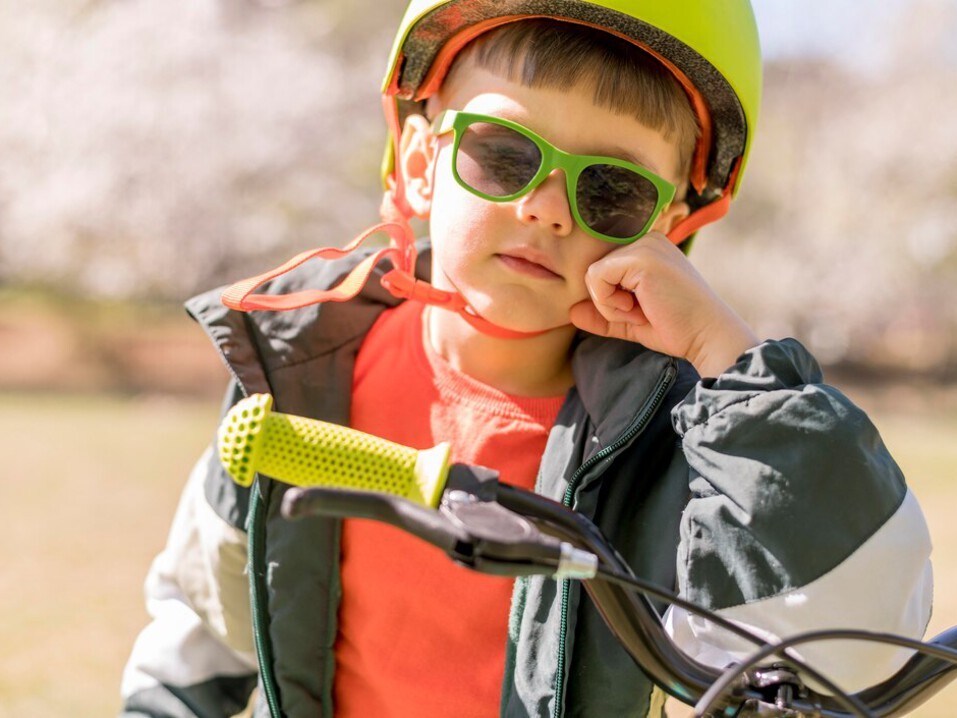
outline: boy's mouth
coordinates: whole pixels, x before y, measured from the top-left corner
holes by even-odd
[[[544,255],[535,251],[523,248],[518,248],[507,252],[497,254],[498,259],[510,269],[527,276],[544,279],[561,279],[562,275],[555,271],[549,259]]]

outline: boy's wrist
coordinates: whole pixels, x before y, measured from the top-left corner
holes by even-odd
[[[736,321],[718,328],[712,335],[706,337],[698,344],[698,348],[690,353],[686,358],[695,368],[701,377],[716,377],[733,365],[743,353],[758,345],[760,341],[757,336],[742,319]]]

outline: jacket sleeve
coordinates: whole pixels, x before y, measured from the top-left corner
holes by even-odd
[[[678,585],[682,595],[772,639],[821,628],[857,628],[921,638],[929,620],[932,590],[929,534],[920,508],[870,420],[839,391],[822,383],[821,369],[798,341],[767,342],[745,353],[734,366],[717,378],[701,380],[671,415],[690,468],[691,498],[682,519],[678,557]],[[889,677],[910,657],[910,651],[863,642],[830,641],[800,646],[795,652],[846,690],[857,691]],[[677,642],[701,661],[718,667],[746,657],[755,647],[681,610],[671,609],[665,619]]]
[[[256,681],[256,661],[251,637],[246,560],[246,534],[223,519],[209,504],[203,485],[216,463],[209,449],[196,465],[183,492],[165,548],[152,563],[145,585],[147,607],[152,620],[137,638],[122,678],[123,718],[150,716],[154,718],[224,718],[244,710]]]

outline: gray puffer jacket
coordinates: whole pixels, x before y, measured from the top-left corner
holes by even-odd
[[[921,513],[870,420],[841,393],[824,384],[815,360],[795,340],[769,341],[749,351],[718,377],[700,380],[688,364],[625,342],[582,336],[572,359],[576,381],[551,431],[535,489],[591,517],[638,574],[746,624],[779,636],[818,627],[841,626],[922,635],[930,610],[929,538]],[[338,598],[340,521],[325,519],[288,523],[278,513],[285,486],[262,476],[251,492],[231,483],[209,451],[198,463],[187,487],[166,549],[153,566],[147,587],[153,621],[138,639],[124,677],[125,716],[227,716],[242,706],[258,677],[260,687],[256,716],[331,717]],[[515,581],[501,703],[502,716],[660,716],[663,696],[615,641],[578,583],[536,577]],[[276,410],[347,424],[353,363],[362,340],[380,312],[398,301],[372,281],[356,300],[281,313],[240,314],[222,307],[217,291],[190,300],[187,308],[211,338],[234,378],[226,405],[256,391],[273,393]],[[908,657],[897,650],[832,643],[821,649],[808,648],[803,655],[852,691],[888,675]],[[748,650],[732,638],[682,611],[669,610],[665,618],[676,640],[697,659],[720,667]],[[334,285],[356,259],[306,266],[272,284],[270,292]],[[252,585],[250,603],[243,575],[247,562]],[[896,575],[890,586],[879,581],[878,573]]]

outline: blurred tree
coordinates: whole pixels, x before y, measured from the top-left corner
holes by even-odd
[[[949,119],[957,109],[957,94],[943,89],[957,86],[957,57],[950,40],[957,28],[957,3],[923,0],[909,4],[885,41],[892,51],[879,71],[841,67],[821,61],[772,64],[767,68],[764,103],[748,177],[729,220],[705,231],[692,257],[732,301],[767,335],[795,334],[808,342],[824,361],[947,373],[957,369],[957,220],[954,210],[957,193],[957,136]]]
[[[0,67],[6,81],[0,89],[0,148],[5,160],[0,171],[0,278],[56,283],[99,294],[182,296],[212,282],[249,271],[304,245],[340,242],[376,217],[377,171],[384,135],[377,90],[397,13],[370,0],[317,0],[281,3],[234,0],[107,1],[82,6],[49,0],[5,15]]]

